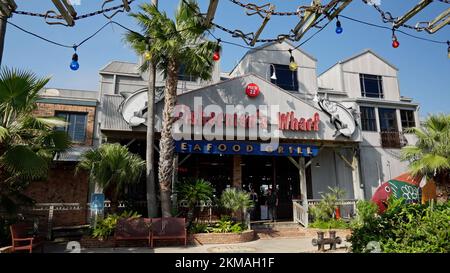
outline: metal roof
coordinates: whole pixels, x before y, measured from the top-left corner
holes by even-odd
[[[102,99],[102,115],[100,129],[103,130],[127,131],[131,131],[132,129],[128,124],[123,118],[119,110],[121,104],[124,100],[124,97],[120,95],[104,95]]]
[[[99,74],[105,73],[124,74],[132,76],[138,76],[142,75],[140,73],[138,64],[134,63],[125,62],[117,61],[112,61],[105,66],[105,67],[100,70]]]
[[[72,147],[66,151],[59,153],[56,154],[54,158],[55,161],[74,162],[76,162],[80,161],[82,155],[86,152],[91,149],[93,149],[93,147],[87,146],[75,146],[73,147]]]

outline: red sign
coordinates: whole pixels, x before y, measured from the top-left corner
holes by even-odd
[[[248,84],[245,91],[247,95],[247,96],[252,97],[257,97],[259,95],[260,91],[259,86],[253,83],[249,83],[251,84]]]

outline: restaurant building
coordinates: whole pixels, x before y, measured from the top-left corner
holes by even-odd
[[[293,49],[292,55],[299,66],[296,71],[290,71],[289,66],[291,44],[274,42],[249,50],[229,74],[220,71],[220,61],[216,63],[211,81],[203,81],[185,74],[181,65],[178,87],[177,120],[174,130],[176,155],[173,187],[188,177],[204,178],[214,185],[217,197],[226,187],[237,187],[249,191],[253,188],[260,197],[261,206],[269,187],[277,190],[279,199],[278,218],[294,220],[307,225],[307,200],[321,199],[321,193],[327,192],[329,187],[338,187],[345,190],[345,199],[369,199],[381,183],[406,171],[408,163],[400,161],[400,147],[415,143],[413,136],[403,132],[405,128],[418,126],[418,104],[400,94],[397,68],[371,50],[367,50],[337,63],[317,76],[317,59],[300,49]],[[139,64],[112,61],[100,70],[100,88],[97,112],[99,144],[107,142],[120,142],[145,158],[146,137],[147,75],[138,70]],[[155,125],[156,132],[155,151],[159,149],[159,132],[161,128],[164,82],[162,75],[158,72],[157,77]],[[127,193],[135,200],[145,201],[145,182],[127,189]]]

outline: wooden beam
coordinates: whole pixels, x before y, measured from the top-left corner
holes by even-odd
[[[353,163],[352,163],[348,160],[339,152],[334,149],[333,149],[336,154],[348,165],[348,167],[352,169],[353,170],[354,170],[354,166]]]
[[[296,168],[300,170],[300,166],[292,156],[288,156],[288,158],[291,162],[291,163],[295,165]]]
[[[220,0],[210,0],[210,2],[206,16],[205,20],[205,24],[206,26],[210,26],[211,23],[214,18],[217,8],[219,1]]]
[[[450,8],[448,9],[442,13],[432,21],[430,22],[428,27],[426,29],[427,32],[431,34],[435,33],[436,32],[445,26],[449,24],[450,24]]]
[[[394,23],[394,27],[397,28],[401,26],[419,12],[432,2],[432,0],[422,0],[420,3],[415,6],[402,16],[397,19]]]
[[[132,9],[130,7],[128,1],[129,0],[122,0],[123,2],[124,10],[128,12]]]
[[[74,26],[75,24],[75,20],[73,19],[77,16],[76,12],[72,6],[68,1],[69,0],[52,0],[53,3],[60,13],[61,15],[67,23],[67,26]]]
[[[270,18],[275,7],[274,5],[270,5],[269,10],[265,18],[264,19],[262,24],[255,34],[251,42],[250,43],[251,46],[253,46],[255,45],[257,40],[265,27],[270,19]]]

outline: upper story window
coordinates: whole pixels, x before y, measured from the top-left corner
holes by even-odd
[[[185,65],[180,65],[178,71],[178,80],[182,81],[197,82],[197,80],[198,78],[186,73]]]
[[[59,127],[55,129],[60,130],[67,132],[72,141],[80,143],[85,142],[86,137],[87,117],[87,113],[71,112],[58,112],[54,115],[57,117],[60,117],[65,120],[68,124],[64,127]]]
[[[396,109],[384,108],[378,108],[379,117],[380,123],[380,131],[383,132],[398,132],[397,122],[396,113]]]
[[[365,74],[360,74],[360,78],[361,92],[363,97],[379,98],[383,98],[384,97],[383,92],[382,82],[382,78],[381,76]]]
[[[416,126],[415,122],[414,111],[412,110],[400,110],[400,114],[401,118],[402,129],[411,128]]]
[[[297,71],[292,71],[290,70],[288,65],[272,64],[274,65],[270,65],[270,75],[276,74],[276,79],[271,79],[271,82],[275,84],[281,88],[285,90],[292,91],[299,91],[299,86],[298,82]]]
[[[377,131],[376,122],[375,109],[372,107],[365,107],[361,106],[360,109],[361,116],[361,120],[362,130],[365,131]]]

